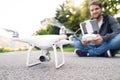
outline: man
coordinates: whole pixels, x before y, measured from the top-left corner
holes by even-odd
[[[108,15],[102,13],[102,5],[100,1],[98,0],[93,0],[93,1],[89,3],[89,10],[91,15],[91,19],[97,19],[98,24],[99,28],[99,33],[95,35],[97,35],[97,37],[89,41],[87,41],[80,39],[82,40],[75,38],[73,38],[74,43],[72,45],[77,48],[78,48],[75,52],[77,55],[82,57],[89,56],[96,56],[109,57],[113,56],[111,57],[115,56],[116,52],[120,49],[120,25],[118,21],[114,18],[112,16]],[[92,43],[96,45],[91,45],[88,43]],[[109,49],[111,53],[106,52],[108,51]]]

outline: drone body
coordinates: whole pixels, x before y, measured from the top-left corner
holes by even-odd
[[[36,36],[24,37],[17,38],[13,38],[11,39],[16,40],[22,42],[27,43],[31,45],[33,45],[40,48],[45,49],[47,49],[51,48],[51,47],[53,44],[58,42],[62,40],[66,40],[67,38],[67,36],[65,35],[40,35]]]
[[[63,45],[73,43],[71,41],[67,40],[67,36],[65,35],[40,35],[38,36],[34,36],[23,38],[13,38],[13,40],[16,40],[22,42],[28,43],[30,46],[28,52],[26,64],[28,66],[32,66],[40,63],[45,61],[49,61],[50,60],[50,56],[49,49],[52,48],[53,48],[55,59],[55,67],[58,68],[62,66],[62,64],[63,66],[65,62],[63,49]],[[30,61],[30,55],[33,47],[34,48],[35,47],[39,47],[41,49],[42,53],[40,54],[42,54],[39,58],[40,61],[36,62],[31,64]],[[61,56],[62,61],[59,65],[58,62],[58,60],[57,49],[55,48],[59,47],[61,51],[62,57]]]

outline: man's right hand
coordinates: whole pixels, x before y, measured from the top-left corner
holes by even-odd
[[[81,41],[83,45],[87,45],[91,43],[91,41],[83,40],[81,40]]]

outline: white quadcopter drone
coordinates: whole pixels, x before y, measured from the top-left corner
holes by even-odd
[[[3,29],[6,30],[8,32],[12,32],[13,34],[13,35],[12,39],[15,40],[22,42],[27,43],[30,45],[29,48],[27,56],[26,64],[29,68],[29,66],[33,66],[38,64],[42,62],[48,61],[50,60],[50,56],[49,49],[52,48],[53,48],[55,60],[55,67],[58,68],[62,66],[63,64],[64,66],[65,61],[64,56],[63,45],[70,44],[73,42],[68,40],[67,39],[67,35],[64,34],[64,32],[66,32],[68,30],[68,34],[70,32],[70,33],[74,33],[73,32],[65,28],[62,24],[62,28],[61,25],[58,21],[53,21],[57,23],[57,25],[55,23],[51,25],[55,25],[57,26],[61,28],[60,30],[60,34],[63,34],[61,35],[42,35],[27,37],[18,37],[19,35],[17,32],[9,29]],[[42,53],[40,54],[42,54],[39,58],[38,62],[30,63],[30,54],[32,53],[32,49],[35,47],[36,47],[40,48]],[[59,47],[61,51],[62,57],[61,56],[62,61],[59,65],[58,62],[58,57],[56,48]],[[60,26],[58,25],[59,23],[60,25]]]

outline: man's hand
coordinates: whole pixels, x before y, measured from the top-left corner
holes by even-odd
[[[88,41],[84,40],[81,40],[82,44],[85,45],[92,43],[93,44],[101,44],[103,41],[103,39],[101,35],[97,34],[97,37],[93,39]]]
[[[96,44],[101,44],[103,41],[103,39],[101,35],[99,34],[96,35],[98,36],[94,39],[90,41],[91,43]]]
[[[90,43],[90,41],[82,40],[81,41],[83,45],[91,44]]]

